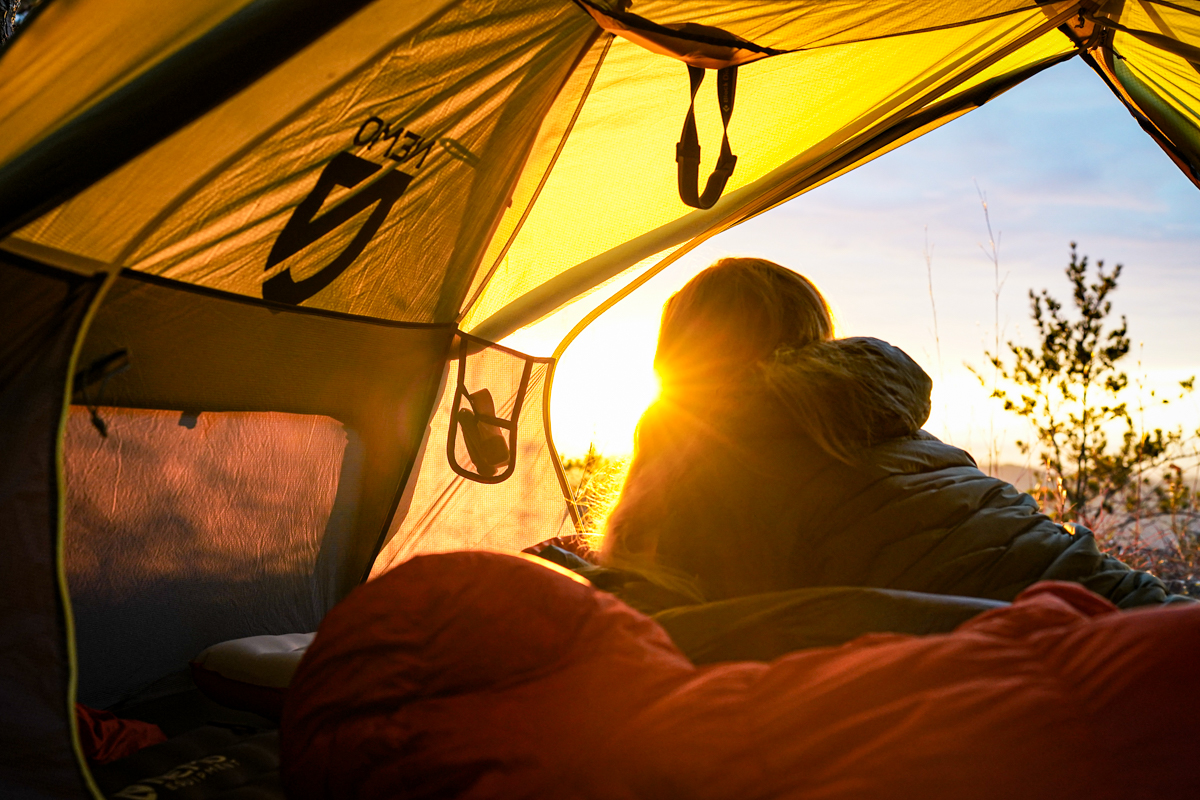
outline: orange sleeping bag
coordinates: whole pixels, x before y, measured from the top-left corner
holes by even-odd
[[[768,664],[751,662],[694,667],[655,622],[569,574],[525,558],[478,551],[417,557],[353,592],[326,617],[290,685],[281,730],[284,779],[290,798],[737,798],[946,798],[1165,798],[1200,797],[1200,605],[1117,612],[1111,604],[1074,584],[1043,583],[1026,590],[1013,605],[984,613],[946,635],[871,634],[842,646],[796,652]]]

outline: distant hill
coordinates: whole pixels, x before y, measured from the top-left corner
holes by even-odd
[[[1039,474],[1032,469],[1023,465],[1009,464],[1000,464],[994,471],[994,476],[1012,484],[1023,492],[1028,492],[1036,484]]]

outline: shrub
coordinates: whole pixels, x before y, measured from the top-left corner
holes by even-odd
[[[1058,521],[1085,525],[1096,533],[1102,547],[1139,569],[1148,569],[1175,583],[1175,590],[1200,591],[1194,579],[1200,555],[1200,522],[1194,488],[1185,483],[1182,462],[1195,457],[1196,434],[1185,435],[1182,425],[1169,431],[1140,429],[1122,396],[1130,380],[1119,364],[1130,352],[1127,319],[1113,320],[1111,297],[1124,268],[1119,264],[1106,273],[1103,261],[1096,261],[1094,278],[1089,282],[1089,260],[1071,243],[1066,276],[1071,287],[1071,313],[1047,290],[1029,293],[1036,343],[1030,346],[1007,341],[1007,354],[984,352],[988,361],[1005,383],[994,388],[991,396],[1002,402],[1004,409],[1026,420],[1034,431],[1031,441],[1017,441],[1018,448],[1041,465],[1041,477],[1033,492],[1045,512]],[[1193,390],[1194,377],[1180,382],[1180,397]],[[1154,398],[1163,405],[1179,398]]]

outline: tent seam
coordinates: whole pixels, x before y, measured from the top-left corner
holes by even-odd
[[[455,322],[461,323],[472,310],[482,296],[522,229],[537,201],[572,133],[575,125],[590,94],[596,79],[605,61],[615,35],[610,34],[600,54],[556,149],[545,169],[521,217],[510,234],[507,241],[473,295],[466,301]]]
[[[265,299],[162,276],[124,266],[120,271],[125,278],[170,289],[198,294],[225,301],[236,302],[269,310],[273,312],[296,313],[384,327],[414,329],[451,329],[455,327],[452,322],[426,322],[395,320],[309,306],[299,306]]]
[[[780,49],[770,48],[750,42],[739,42],[735,44],[710,37],[673,30],[649,21],[654,28],[635,27],[652,32],[664,32],[677,37],[702,43],[741,47],[741,48],[763,53],[768,57],[821,50],[834,47],[877,41],[905,36],[922,34],[955,29],[1029,12],[1035,8],[1039,9],[1054,4],[1055,0],[1039,0],[1030,6],[1014,8],[979,17],[974,17],[965,21],[899,31],[875,36],[842,40],[788,49]],[[573,0],[579,5],[593,5],[586,0]],[[622,18],[622,22],[628,22],[632,24],[632,20]]]
[[[1200,17],[1200,11],[1193,9],[1165,0],[1143,0],[1143,2],[1147,2],[1153,5],[1157,5],[1169,8],[1193,16]]]

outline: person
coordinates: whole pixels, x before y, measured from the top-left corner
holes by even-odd
[[[969,454],[921,430],[930,413],[931,378],[903,351],[875,338],[836,338],[828,304],[815,286],[801,275],[761,258],[725,258],[699,274],[668,301],[664,309],[655,358],[662,393],[638,423],[634,456],[600,546],[600,564],[666,572],[692,578],[708,601],[814,586],[863,586],[1010,601],[1031,584],[1044,580],[1075,581],[1123,608],[1173,600],[1160,580],[1101,553],[1091,532],[1079,525],[1059,525],[1041,513],[1032,497],[981,471]]]

